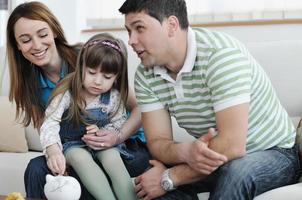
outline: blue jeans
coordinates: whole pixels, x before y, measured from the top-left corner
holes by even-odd
[[[44,193],[44,186],[46,182],[45,178],[46,174],[51,174],[51,171],[48,169],[46,161],[45,156],[40,156],[35,158],[31,159],[27,167],[24,175],[24,179],[26,194],[27,198],[39,198],[46,199]],[[131,177],[134,177],[144,172],[149,165],[150,155],[146,147],[145,143],[139,142],[139,139],[130,139],[125,141],[127,149],[123,149],[134,155],[134,158],[128,157],[124,157],[122,153],[121,156],[128,171]],[[94,200],[94,198],[90,195],[86,189],[82,184],[79,178],[75,172],[71,169],[69,172],[69,175],[73,176],[80,182],[82,190],[81,200]]]
[[[180,187],[178,189],[168,193],[157,199],[158,200],[188,200],[197,199],[197,193],[204,192],[210,192],[209,200],[252,200],[254,197],[274,188],[296,183],[300,176],[301,172],[298,153],[298,148],[296,144],[293,148],[287,149],[275,147],[264,151],[255,152],[238,159],[228,162],[206,178],[198,182]]]

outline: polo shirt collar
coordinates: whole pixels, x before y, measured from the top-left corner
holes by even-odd
[[[195,36],[195,34],[191,27],[188,28],[187,41],[187,49],[185,61],[183,66],[179,72],[177,76],[178,76],[182,73],[189,72],[191,72],[194,66],[196,57],[197,50],[197,46]],[[167,78],[168,75],[171,78],[167,73],[167,69],[165,67],[159,66],[155,66],[154,69],[154,74],[156,75],[160,75],[164,78]]]

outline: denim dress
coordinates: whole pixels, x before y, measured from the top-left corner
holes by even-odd
[[[141,128],[126,141],[115,146],[120,153],[122,159],[131,177],[137,176],[143,172],[149,167],[149,160],[151,157],[147,149],[145,142],[144,133],[142,128]],[[68,110],[63,113],[61,124],[60,122],[60,137],[63,147],[63,152],[66,153],[66,151],[72,147],[82,147],[87,149],[92,155],[95,160],[95,153],[102,150],[94,150],[89,148],[81,139],[86,132],[86,125],[82,123],[78,126],[71,121],[66,119],[67,114]],[[105,109],[99,108],[94,108],[90,109],[86,109],[88,115],[82,116],[87,124],[94,124],[101,128],[110,123],[108,114]],[[103,104],[109,104],[110,100],[110,90],[100,96],[99,101]]]
[[[86,124],[82,123],[78,125],[74,124],[71,120],[67,120],[66,118],[68,111],[69,110],[65,111],[62,117],[62,120],[60,124],[60,131],[59,133],[60,137],[63,147],[63,152],[65,153],[69,148],[74,147],[88,147],[86,148],[93,152],[81,139],[86,132]],[[108,114],[105,109],[99,108],[91,108],[93,109],[88,109],[86,110],[88,114],[88,115],[83,116],[84,121],[88,124],[94,124],[101,128],[108,124],[109,122],[108,118],[109,120]],[[109,104],[110,98],[110,91],[101,95],[99,101],[103,104]]]

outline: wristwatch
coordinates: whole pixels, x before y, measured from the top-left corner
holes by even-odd
[[[171,178],[170,177],[170,169],[166,169],[163,173],[162,175],[161,182],[161,187],[166,191],[171,191],[175,189],[176,189],[173,184],[173,182]]]

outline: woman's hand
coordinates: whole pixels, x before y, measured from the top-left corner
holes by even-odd
[[[51,171],[54,175],[63,175],[65,171],[66,167],[66,161],[64,156],[61,150],[58,145],[59,144],[54,144],[52,145],[47,147],[46,151],[47,157],[48,155],[47,161],[47,165]]]
[[[119,137],[119,133],[118,133],[113,130],[108,130],[100,129],[94,134],[85,134],[82,138],[83,141],[91,148],[95,150],[100,150],[110,148],[114,146],[119,143],[120,139]]]

